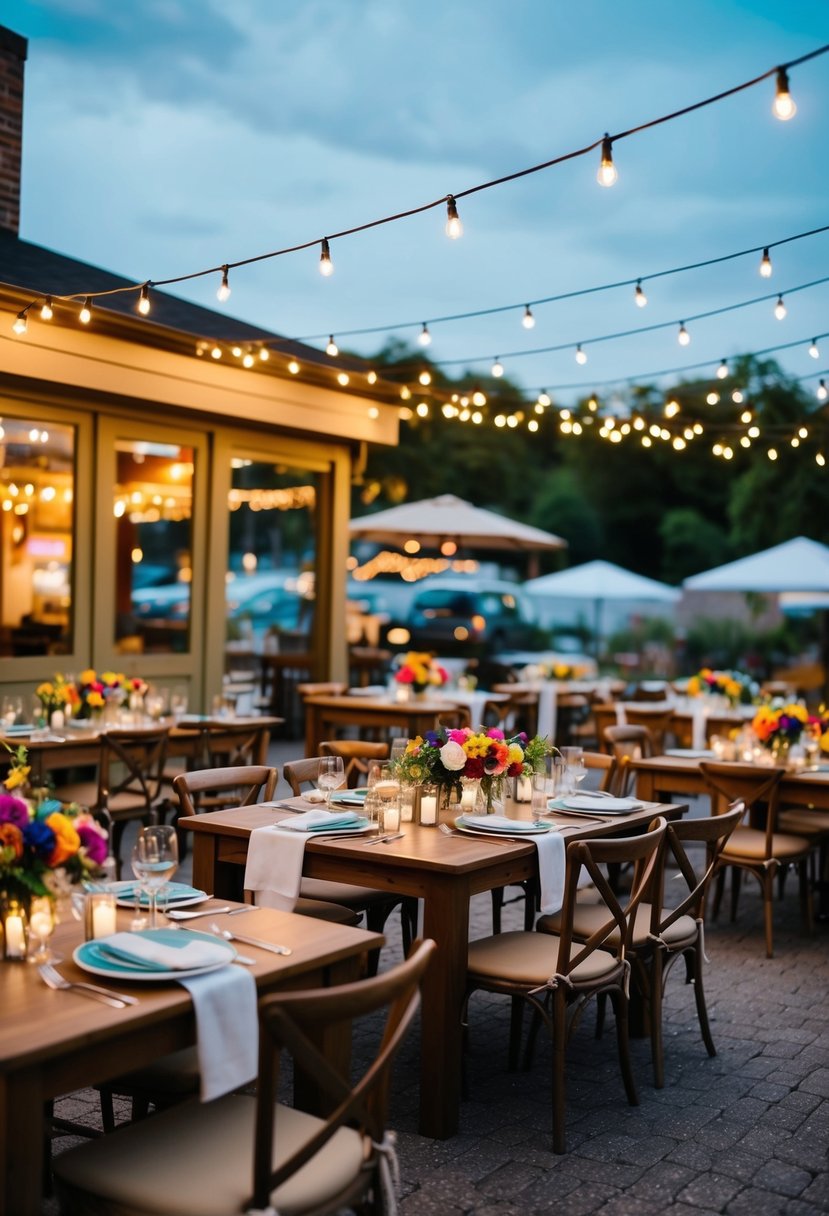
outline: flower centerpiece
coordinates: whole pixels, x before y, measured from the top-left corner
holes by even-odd
[[[791,745],[799,743],[804,734],[817,738],[821,736],[825,725],[821,719],[810,714],[804,705],[793,702],[780,706],[764,705],[759,708],[752,721],[752,730],[762,745],[772,751],[776,757],[785,758]]]
[[[394,675],[395,682],[400,686],[412,688],[416,693],[421,693],[430,687],[441,687],[449,681],[449,673],[435,659],[430,653],[422,653],[413,651],[406,654]]]
[[[544,678],[562,681],[575,680],[582,678],[589,674],[589,668],[584,665],[574,664],[563,662],[542,663]]]
[[[536,736],[530,739],[523,731],[509,738],[499,729],[441,727],[409,741],[405,754],[396,763],[396,771],[402,781],[414,784],[434,784],[439,787],[446,801],[453,793],[459,798],[464,781],[477,781],[486,799],[487,809],[491,809],[494,797],[500,796],[503,778],[529,776],[543,767],[546,758],[553,750],[544,737]]]
[[[7,747],[11,757],[10,769],[0,788],[0,896],[5,901],[13,899],[27,907],[33,897],[44,896],[55,899],[72,885],[103,874],[102,866],[108,854],[108,837],[106,831],[89,812],[76,803],[62,804],[56,799],[45,799],[40,802],[24,797],[29,775],[28,755],[25,746]]]
[[[57,712],[61,713],[72,710],[75,698],[75,690],[73,684],[65,680],[64,675],[56,674],[51,681],[45,681],[38,685],[35,692],[40,703],[43,715],[47,724],[51,721],[52,715]]]
[[[751,704],[759,694],[759,686],[748,674],[735,670],[718,670],[703,668],[687,682],[687,694],[693,698],[704,694],[724,696],[732,707],[742,704]]]
[[[143,697],[147,690],[147,683],[139,677],[127,677],[122,673],[106,671],[99,676],[94,669],[88,669],[82,672],[74,689],[74,707],[75,716],[82,719],[90,718],[103,711],[109,706],[119,706],[136,695]]]

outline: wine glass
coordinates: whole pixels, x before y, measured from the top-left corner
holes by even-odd
[[[171,878],[178,866],[178,843],[175,828],[171,825],[150,825],[141,829],[132,851],[131,860],[132,869],[140,884],[147,890],[149,901],[149,926],[152,930],[157,927],[157,897],[159,889]]]
[[[586,774],[583,757],[583,749],[579,747],[567,746],[560,749],[565,767],[563,777],[564,792],[569,796],[576,792],[579,782],[585,780]]]
[[[48,942],[54,931],[56,920],[54,907],[51,899],[47,897],[33,897],[30,903],[29,924],[30,946],[28,956],[28,962],[38,964],[61,961],[60,956],[55,955],[50,948]],[[30,949],[34,940],[37,944],[35,950]]]
[[[344,781],[344,762],[341,756],[320,757],[317,780],[317,787],[326,792],[326,806],[330,805],[330,798],[333,791],[341,787]]]

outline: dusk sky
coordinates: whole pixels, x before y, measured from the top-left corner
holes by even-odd
[[[694,0],[690,3],[534,0],[405,0],[18,0],[4,7],[3,23],[28,38],[21,237],[138,279],[162,279],[292,245],[412,207],[552,158],[727,89],[829,42],[829,4]],[[179,294],[285,335],[304,338],[384,325],[413,342],[424,320],[433,334],[430,357],[487,372],[495,355],[527,393],[548,386],[563,403],[605,382],[706,362],[711,373],[721,358],[795,341],[779,361],[812,391],[829,363],[829,336],[815,361],[807,352],[811,338],[829,330],[829,283],[786,296],[786,292],[829,274],[829,232],[772,250],[773,278],[759,277],[759,254],[646,283],[647,308],[634,307],[632,286],[535,307],[535,329],[520,325],[524,303],[762,246],[829,223],[826,152],[829,117],[829,54],[791,70],[797,115],[785,124],[773,118],[774,78],[706,109],[619,142],[613,149],[620,180],[611,190],[597,186],[598,152],[460,201],[464,237],[454,242],[444,236],[445,207],[331,244],[335,273],[327,280],[318,273],[315,249],[282,257],[232,273],[230,301],[217,305],[215,278],[181,286]],[[690,346],[677,345],[679,319],[782,291],[789,315],[777,321],[773,299],[689,325]],[[513,304],[514,310],[493,316],[439,324],[439,316]],[[671,321],[670,329],[590,345],[597,336]],[[378,334],[340,339],[340,345],[369,356],[385,339]],[[559,344],[568,349],[523,359],[509,354]],[[582,367],[573,358],[579,342],[589,357]]]

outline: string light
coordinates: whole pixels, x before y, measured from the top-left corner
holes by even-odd
[[[496,357],[491,368],[491,375],[495,378],[501,378],[504,374],[504,368],[497,356]]]
[[[86,296],[79,314],[79,319],[82,324],[90,324],[92,313],[92,302],[90,296]]]
[[[338,383],[343,387],[347,386],[350,381],[349,375],[345,372],[338,372],[337,379]]]
[[[52,297],[47,295],[46,297],[40,311],[40,316],[43,321],[50,321],[53,317]]]
[[[328,343],[326,347],[326,354],[333,358],[339,356],[339,350],[332,333],[329,337]]]
[[[432,339],[427,324],[423,322],[421,332],[418,337],[418,342],[421,347],[428,347],[431,343]]]
[[[601,159],[599,168],[597,172],[597,180],[600,186],[611,187],[615,184],[618,178],[618,173],[613,161],[612,150],[612,141],[606,132],[601,145]]]
[[[690,335],[685,326],[684,322],[680,322],[680,325],[677,337],[678,343],[683,346],[688,346],[691,340]]]
[[[769,253],[769,248],[767,247],[763,249],[762,259],[760,263],[759,272],[761,277],[769,279],[772,275],[772,265]]]
[[[546,390],[542,389],[537,398],[537,402],[542,408],[551,406],[551,399]]]
[[[222,357],[222,350],[217,344],[212,347],[211,352],[211,357],[215,360],[220,360]]]
[[[149,283],[144,283],[141,288],[139,299],[137,306],[138,312],[142,315],[146,316],[150,313],[151,307],[149,292]]]
[[[334,271],[334,266],[330,255],[329,242],[327,238],[323,238],[321,242],[321,250],[319,264],[319,271],[325,277],[330,277]]]
[[[786,69],[782,67],[777,70],[776,85],[776,91],[772,109],[774,116],[783,121],[788,121],[797,113],[797,107],[790,93],[789,88],[788,74]]]
[[[578,364],[582,365],[586,364],[588,360],[588,356],[583,350],[580,344],[577,347],[575,355],[575,359]]]
[[[21,336],[27,332],[27,327],[28,323],[27,318],[27,313],[25,309],[22,309],[18,314],[12,326],[13,331],[17,334]]]
[[[719,403],[720,397],[718,393],[712,391],[707,394],[706,400],[709,405],[715,405]]]
[[[527,304],[522,318],[522,324],[525,329],[530,330],[534,328],[536,323],[535,319],[529,304]]]
[[[459,239],[463,234],[463,226],[458,213],[455,196],[449,195],[446,200],[447,206],[447,218],[445,228],[446,235],[451,239]]]
[[[821,467],[825,467],[826,461],[824,455],[822,451],[818,451],[815,456],[815,460],[817,464]]]
[[[295,375],[299,374],[300,370],[300,364],[294,359],[289,361],[287,366],[288,370],[291,375]]]
[[[423,386],[428,386],[431,382],[432,378],[430,373],[426,368],[419,373],[418,378],[419,383]]]
[[[648,299],[641,285],[641,280],[638,280],[635,287],[634,297],[636,305],[641,308],[647,307]]]
[[[222,276],[219,288],[217,290],[217,299],[223,303],[227,301],[231,294],[231,289],[229,283],[229,267],[226,263],[222,268]]]
[[[260,361],[265,362],[269,361],[270,356],[270,352],[266,346],[262,346],[259,350],[259,357]]]
[[[767,455],[769,460],[773,462],[777,460],[778,456],[778,453],[776,448],[773,447],[768,449]]]
[[[814,359],[819,359],[820,355],[819,347],[818,347],[816,339],[813,339],[809,347],[808,352],[810,356]]]
[[[244,368],[249,368],[253,367],[255,362],[254,357],[252,352],[248,349],[245,353],[242,360]]]
[[[368,384],[373,386],[378,380],[377,374],[374,370],[370,370],[367,374],[367,380]]]
[[[717,378],[722,379],[727,378],[729,371],[727,361],[723,358],[718,367],[716,373]]]
[[[782,321],[787,316],[787,309],[782,296],[783,295],[779,295],[774,308],[774,314],[777,319]]]
[[[826,385],[825,380],[821,378],[816,392],[817,399],[824,402],[829,396],[829,390]]]

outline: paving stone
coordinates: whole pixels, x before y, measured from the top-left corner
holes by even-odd
[[[797,1197],[812,1183],[812,1176],[810,1172],[775,1160],[767,1161],[758,1171],[754,1180],[756,1186],[778,1192],[789,1197]]]
[[[829,1097],[829,1068],[821,1068],[804,1078],[799,1087],[802,1092],[813,1094],[823,1097]]]
[[[722,1211],[732,1198],[741,1189],[742,1183],[730,1177],[714,1173],[710,1173],[698,1177],[681,1189],[675,1198],[694,1207],[710,1208],[716,1211]]]
[[[698,1175],[690,1168],[668,1161],[663,1160],[648,1169],[628,1191],[628,1195],[639,1197],[646,1201],[658,1201],[664,1206],[673,1201],[679,1191],[692,1182]]]
[[[788,1201],[782,1196],[772,1191],[761,1189],[757,1187],[747,1187],[729,1203],[725,1210],[729,1216],[781,1216],[785,1212]]]

